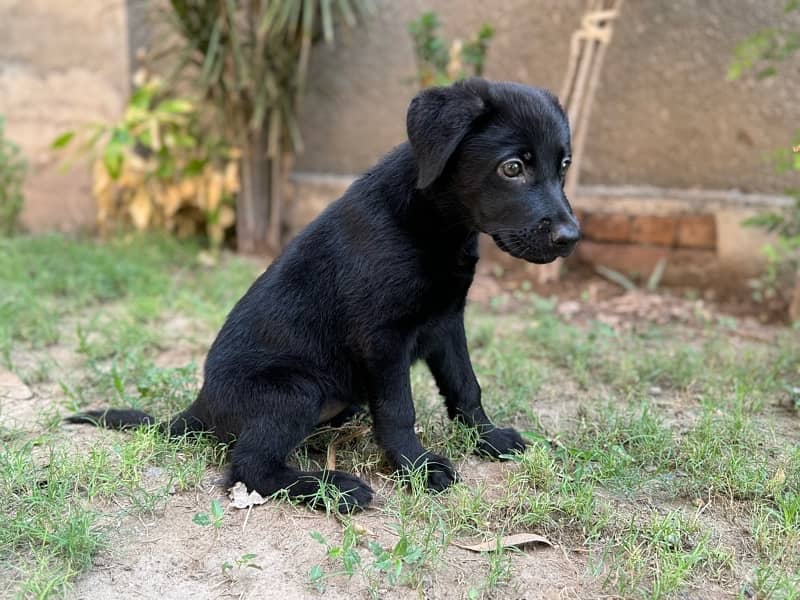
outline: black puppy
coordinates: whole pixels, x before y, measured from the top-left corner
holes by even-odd
[[[493,457],[524,449],[525,443],[516,430],[496,428],[482,409],[480,388],[470,364],[462,314],[478,257],[478,232],[489,233],[502,250],[530,262],[545,263],[570,254],[579,237],[578,225],[562,189],[570,159],[569,127],[563,109],[548,91],[512,83],[492,83],[475,78],[451,86],[424,90],[412,101],[407,114],[408,143],[400,145],[357,181],[289,244],[281,256],[261,275],[233,309],[207,355],[204,383],[196,401],[170,423],[171,435],[203,430],[233,444],[230,477],[266,496],[284,488],[293,497],[313,498],[322,479],[341,490],[340,511],[363,508],[372,500],[372,488],[353,475],[337,471],[305,473],[286,465],[287,456],[317,425],[356,405],[367,405],[373,417],[375,434],[391,465],[402,471],[424,466],[429,489],[442,491],[458,477],[447,459],[424,450],[414,431],[415,416],[409,373],[412,363],[422,358],[427,363],[444,398],[449,416],[479,430],[478,452]],[[70,418],[73,422],[95,421],[109,427],[124,428],[152,422],[151,417],[135,410],[90,411]]]

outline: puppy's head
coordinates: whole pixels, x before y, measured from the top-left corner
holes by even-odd
[[[578,224],[563,190],[565,175],[571,161],[570,134],[566,116],[555,97],[545,90],[512,83],[492,83],[479,79],[470,79],[448,87],[430,88],[420,93],[411,103],[407,117],[408,136],[418,167],[417,188],[455,196],[474,228],[490,235],[501,249],[516,257],[535,263],[546,263],[571,253],[580,236]]]

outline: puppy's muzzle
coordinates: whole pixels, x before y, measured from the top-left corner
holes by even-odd
[[[557,223],[553,225],[550,220],[545,218],[540,221],[536,227],[493,233],[492,237],[500,249],[516,257],[538,264],[549,263],[559,257],[565,257],[571,254],[580,238],[580,232],[577,222],[570,220]]]

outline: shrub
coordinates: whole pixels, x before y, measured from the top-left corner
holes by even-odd
[[[239,186],[237,152],[207,135],[202,126],[195,104],[187,99],[165,97],[159,79],[147,79],[142,72],[138,76],[140,84],[131,97],[123,117],[118,122],[94,126],[88,133],[79,152],[88,152],[93,160],[93,192],[97,205],[100,230],[106,232],[122,224],[129,224],[140,230],[159,229],[174,233],[180,237],[198,234],[206,234],[213,247],[221,244],[227,230],[235,223],[234,198]],[[76,136],[74,132],[65,132],[52,143],[55,148],[68,147]]]
[[[458,39],[450,43],[438,33],[441,23],[437,14],[431,11],[422,14],[419,19],[408,24],[408,31],[412,38],[417,66],[417,82],[423,88],[435,85],[446,85],[469,76],[482,76],[490,40],[495,35],[491,25],[484,24],[471,41],[464,43]]]
[[[0,115],[0,235],[10,235],[15,231],[18,217],[23,207],[24,199],[22,188],[24,181],[27,165],[18,146],[13,143],[5,137],[5,119]]]
[[[788,189],[788,193],[794,197],[794,205],[782,213],[765,213],[748,220],[746,224],[762,227],[777,234],[778,242],[765,246],[764,251],[767,261],[767,269],[762,277],[752,282],[756,300],[788,304],[790,319],[800,322],[800,189]],[[793,56],[800,48],[800,32],[782,27],[773,27],[756,32],[737,45],[728,72],[728,80],[736,80],[746,72],[753,71],[758,80],[778,75],[778,65]],[[776,153],[776,161],[779,172],[800,172],[800,130],[795,135],[792,148],[783,148]],[[800,11],[800,0],[787,0],[784,10],[786,14]]]

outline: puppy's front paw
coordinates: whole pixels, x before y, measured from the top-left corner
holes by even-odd
[[[459,477],[452,463],[446,458],[433,453],[427,452],[416,460],[413,464],[407,462],[402,469],[404,477],[409,480],[416,476],[422,477],[426,490],[434,492],[442,492],[454,483],[458,481]]]
[[[488,431],[481,433],[476,449],[477,454],[493,458],[501,458],[501,455],[505,455],[517,452],[523,452],[527,444],[518,432],[512,428],[495,428]]]
[[[334,485],[338,490],[338,511],[343,514],[358,512],[365,509],[372,501],[374,492],[371,487],[354,475],[338,471],[327,471],[327,477],[328,483]]]

